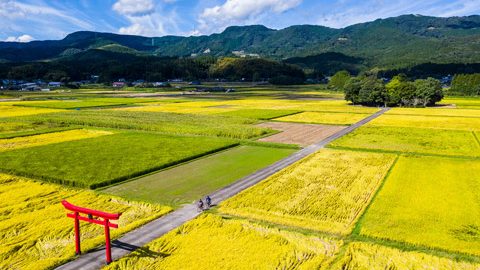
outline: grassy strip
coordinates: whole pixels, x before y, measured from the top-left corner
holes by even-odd
[[[145,176],[136,179],[103,189],[102,192],[136,200],[159,203],[165,205],[176,207],[182,204],[191,202],[225,186],[281,159],[293,153],[296,150],[281,148],[269,148],[254,146],[240,146],[198,159]]]

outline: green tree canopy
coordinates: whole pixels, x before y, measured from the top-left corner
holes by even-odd
[[[332,76],[328,84],[328,88],[337,91],[343,91],[346,84],[351,77],[350,73],[349,72],[344,70],[345,71],[341,71],[337,72],[334,76]]]

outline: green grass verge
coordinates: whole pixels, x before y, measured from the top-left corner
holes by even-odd
[[[185,137],[131,132],[74,141],[22,149],[5,152],[0,155],[0,171],[75,186],[95,188],[118,182],[170,166],[196,158],[200,156],[224,149],[238,144],[232,140],[203,137]]]
[[[273,163],[293,153],[295,149],[278,148],[253,146],[242,146],[231,149],[189,162],[169,169],[104,189],[102,192],[119,196],[126,198],[157,203],[165,205],[178,206],[185,203],[189,203],[256,171]]]

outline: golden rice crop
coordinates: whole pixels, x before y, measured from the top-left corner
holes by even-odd
[[[480,256],[480,197],[478,191],[480,187],[480,159],[470,159],[418,156],[401,156],[396,164],[378,195],[363,217],[359,227],[359,233],[366,236],[408,243],[431,248],[467,253]]]
[[[337,253],[342,241],[324,239],[314,236],[306,236],[301,234],[258,225],[247,221],[233,220],[225,220],[220,217],[206,214],[176,229],[125,257],[109,265],[106,269],[127,270],[142,269],[193,269],[197,270],[206,269],[325,269]]]
[[[480,99],[473,97],[459,97],[451,98],[453,97],[448,97],[443,99],[440,103],[443,104],[451,105],[452,104],[459,108],[478,109],[480,109]]]
[[[72,141],[96,137],[113,134],[113,133],[108,131],[94,130],[80,129],[78,130],[73,130],[57,132],[48,133],[44,134],[21,137],[12,138],[8,139],[0,139],[0,152],[23,148],[25,148],[49,144],[59,143],[61,142]]]
[[[393,151],[411,153],[419,153],[436,154],[458,156],[472,156],[476,157],[480,156],[480,146],[472,132],[459,130],[444,130],[398,127],[367,126],[362,127],[347,135],[331,143],[330,146],[346,148],[380,150]]]
[[[454,130],[480,131],[480,118],[456,117],[432,116],[406,115],[382,115],[369,123],[368,126],[376,126],[399,127],[429,128],[435,129]]]
[[[168,207],[130,202],[114,197],[99,195],[93,192],[74,189],[69,189],[56,185],[39,183],[23,178],[0,174],[0,269],[48,269],[60,264],[74,256],[74,243],[73,220],[66,217],[66,211],[60,203],[63,198],[72,203],[109,212],[124,212],[118,222],[119,229],[111,229],[112,237],[116,237],[172,210]],[[88,224],[82,222],[81,230],[82,236],[82,250],[86,251],[104,243],[103,227],[95,224]]]
[[[312,155],[274,175],[257,185],[224,202],[220,207],[220,211],[224,213],[252,218],[287,225],[342,234],[350,232],[354,223],[368,204],[395,159],[395,155],[376,153],[342,151],[326,149]]]
[[[283,117],[277,118],[274,120],[280,121],[293,122],[308,123],[323,124],[346,125],[353,124],[369,116],[369,114],[364,114],[342,113],[317,112],[316,112],[305,112]]]
[[[403,251],[396,249],[368,243],[352,242],[348,247],[346,253],[339,263],[334,265],[333,269],[344,270],[374,270],[397,269],[446,269],[469,270],[476,270],[480,269],[480,264],[451,260],[453,259],[439,257],[419,252],[411,251]]]
[[[117,110],[131,111],[154,112],[168,112],[172,113],[201,114],[212,114],[232,111],[236,109],[234,108],[210,107],[201,107],[181,106],[185,103],[169,105],[162,105],[142,106],[134,107],[120,108]]]
[[[373,113],[379,110],[376,108],[370,108],[359,106],[350,106],[346,101],[342,100],[294,100],[272,99],[240,99],[238,100],[233,100],[226,102],[226,104],[238,106],[244,108],[251,108],[274,109],[284,109],[306,111],[333,112],[339,112],[364,113]]]
[[[62,110],[57,109],[39,108],[30,107],[14,106],[10,106],[0,105],[0,118],[9,117],[21,116],[32,115],[50,113],[62,111]]]
[[[400,115],[414,115],[435,116],[448,116],[471,117],[480,117],[480,110],[468,109],[441,108],[394,108],[390,110],[385,114]]]

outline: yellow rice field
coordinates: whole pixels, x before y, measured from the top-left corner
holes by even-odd
[[[411,251],[403,251],[396,249],[368,243],[354,242],[348,245],[347,251],[339,263],[337,263],[333,269],[337,270],[374,270],[397,269],[433,269],[477,270],[480,269],[480,264],[458,261],[448,258],[443,258],[419,252]]]
[[[253,187],[226,201],[220,205],[220,211],[227,214],[263,220],[280,224],[340,234],[346,234],[351,231],[353,225],[368,204],[397,156],[389,154],[344,151],[325,149],[283,170]]]
[[[139,106],[137,107],[132,107],[120,108],[116,110],[132,111],[153,112],[163,112],[175,113],[198,114],[213,114],[232,111],[236,108],[231,108],[213,107],[207,107],[185,106],[189,103],[181,103],[172,105],[171,104],[163,105]]]
[[[258,225],[247,221],[239,220],[227,220],[217,216],[206,214],[176,229],[127,256],[103,269],[116,270],[173,269],[191,269],[199,270],[206,269],[324,269],[328,266],[341,245],[341,241],[330,240],[312,236],[306,236],[301,234]]]
[[[453,117],[433,116],[405,115],[393,115],[383,115],[369,123],[368,126],[376,126],[399,127],[405,127],[424,128],[456,130],[476,131],[480,131],[480,118]]]
[[[478,191],[480,187],[480,161],[476,159],[469,159],[417,156],[401,156],[378,195],[372,203],[362,219],[359,234],[371,237],[409,243],[413,245],[465,253],[480,256],[480,197]]]
[[[376,108],[370,108],[358,106],[354,106],[348,105],[347,101],[341,100],[300,100],[254,99],[240,99],[238,100],[232,100],[225,103],[225,104],[242,107],[243,108],[249,108],[256,109],[254,108],[271,109],[284,109],[304,111],[334,112],[365,113],[373,113],[379,110]]]
[[[69,141],[81,140],[82,139],[93,138],[101,136],[113,134],[112,132],[99,130],[77,129],[79,130],[73,130],[57,132],[43,134],[30,136],[12,138],[8,139],[0,139],[0,152],[24,148],[57,143]]]
[[[58,112],[63,111],[58,109],[38,108],[31,107],[13,106],[6,106],[2,104],[1,106],[0,104],[0,118],[22,116],[41,114]]]
[[[469,117],[480,117],[480,110],[470,109],[463,109],[441,108],[393,108],[386,113],[387,115],[391,114],[392,115],[414,115],[435,116],[446,116]]]
[[[232,111],[242,109],[260,109],[283,110],[311,111],[326,112],[361,113],[370,114],[379,110],[376,108],[369,108],[357,106],[351,106],[346,102],[342,100],[287,100],[265,99],[239,99],[237,100],[196,101],[176,103],[152,103],[136,104],[140,106],[133,107],[117,108],[114,110],[141,111],[166,112],[181,113],[193,113],[212,114]]]
[[[93,192],[66,188],[56,185],[39,183],[23,178],[0,174],[0,269],[49,269],[71,259],[74,255],[74,245],[73,220],[66,217],[66,211],[60,203],[63,198],[72,203],[109,212],[123,212],[119,222],[119,229],[111,229],[112,236],[116,237],[170,211],[170,207],[156,206],[147,204],[130,202],[114,197],[99,195]],[[82,235],[82,250],[86,251],[104,243],[103,226],[82,223],[81,229]]]
[[[316,112],[305,112],[283,117],[278,118],[274,119],[278,121],[293,122],[306,123],[323,124],[344,125],[348,125],[353,124],[369,116],[369,114],[340,113]]]

